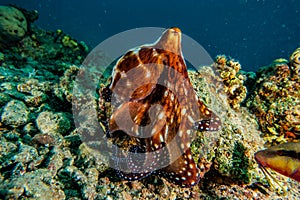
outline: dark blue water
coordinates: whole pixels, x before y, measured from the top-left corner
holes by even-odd
[[[176,0],[172,1],[154,0],[129,0],[125,1],[119,0],[90,0],[86,1],[78,0],[45,0],[41,1],[37,0],[24,1],[20,0],[9,0],[11,1],[0,0],[2,4],[13,3],[26,8],[39,10],[40,18],[36,23],[43,28],[53,30],[60,29],[80,40],[84,41],[91,46],[95,46],[107,38],[122,31],[138,27],[145,27],[149,26],[160,27],[168,27],[177,26],[187,35],[196,40],[214,57],[218,54],[226,54],[240,61],[244,70],[250,71],[255,71],[260,66],[267,65],[275,59],[281,57],[287,58],[290,53],[295,49],[300,46],[300,1],[296,0],[228,0],[224,1],[220,0],[184,0],[180,1]]]

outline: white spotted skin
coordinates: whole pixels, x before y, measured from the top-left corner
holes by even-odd
[[[154,152],[165,148],[167,153],[162,155],[158,154],[154,154],[151,158],[146,156],[141,163],[131,158],[126,157],[128,160],[129,172],[117,172],[122,179],[133,181],[141,179],[153,173],[160,174],[172,182],[183,187],[190,187],[195,185],[200,181],[199,170],[192,156],[190,146],[192,141],[190,141],[194,132],[194,126],[201,131],[205,130],[210,131],[218,130],[221,122],[199,99],[191,88],[186,65],[181,50],[181,31],[177,28],[172,28],[165,31],[161,37],[154,44],[146,45],[128,51],[124,56],[120,58],[113,70],[111,83],[109,88],[120,103],[116,107],[109,122],[108,128],[110,132],[118,131],[118,125],[114,119],[118,118],[122,119],[123,114],[129,109],[130,115],[134,122],[134,126],[128,129],[132,134],[127,133],[131,137],[135,137],[139,139],[137,145],[146,152]],[[180,140],[175,144],[178,152],[185,152],[170,163],[170,158],[173,158],[173,149],[167,145],[178,135]],[[195,112],[189,108],[189,99],[194,97],[196,101],[195,107],[199,112],[199,116],[195,116]],[[150,117],[149,110],[155,104],[161,105],[162,109],[156,112],[155,115]],[[150,123],[152,127],[148,129],[151,137],[139,138],[145,132],[139,132],[143,127],[147,127]],[[156,171],[155,172],[157,163],[163,163],[165,167]],[[161,77],[166,78],[162,81],[167,87],[156,84]],[[133,173],[133,170],[143,169],[145,166],[147,172]],[[158,64],[156,69],[149,67],[149,64]],[[187,124],[188,127],[179,128],[181,124]],[[168,67],[166,73],[161,65]],[[151,124],[152,120],[156,119],[156,124]],[[130,72],[137,70],[132,76]],[[187,79],[188,85],[182,81]],[[173,71],[180,72],[174,74]],[[162,76],[162,74],[167,74],[167,76]],[[140,80],[139,84],[136,80]],[[147,81],[151,81],[150,85]],[[122,102],[125,100],[129,102]]]

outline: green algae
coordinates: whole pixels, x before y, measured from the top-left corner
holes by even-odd
[[[240,142],[235,142],[232,157],[232,166],[230,174],[234,177],[234,179],[240,183],[246,183],[246,184],[250,182],[250,177],[249,170],[250,166],[249,159],[246,155],[246,150],[247,150],[244,145]]]

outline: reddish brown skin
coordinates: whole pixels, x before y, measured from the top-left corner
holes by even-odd
[[[154,113],[154,118],[158,122],[151,128],[154,133],[151,137],[140,139],[145,146],[145,152],[153,152],[161,149],[171,142],[178,133],[180,125],[187,126],[195,126],[183,115],[187,115],[182,111],[189,110],[188,114],[199,123],[199,130],[215,130],[219,129],[221,123],[219,118],[200,101],[197,98],[189,79],[186,65],[181,52],[181,32],[179,28],[170,28],[164,32],[160,38],[155,44],[148,46],[142,46],[137,50],[128,52],[119,60],[114,68],[113,77],[110,88],[121,102],[117,110],[114,111],[109,122],[109,129],[111,133],[117,132],[120,128],[115,119],[122,118],[129,109],[131,119],[137,125],[132,129],[138,129],[139,125],[144,125],[150,123],[149,113],[152,106],[157,104],[163,106],[165,125],[160,127],[162,120],[157,119],[160,113]],[[180,137],[176,145],[167,150],[168,155],[163,158],[158,158],[154,162],[152,158],[146,157],[144,164],[149,166],[151,170],[151,164],[161,162],[169,165],[164,168],[157,171],[157,172],[176,184],[187,187],[197,184],[200,178],[200,171],[193,159],[190,148],[191,136],[185,131]],[[122,178],[128,180],[134,180],[142,178],[150,173],[141,174],[120,172]],[[176,92],[156,84],[162,78],[171,85],[177,88]],[[122,75],[133,71],[132,79],[126,78],[123,83]],[[181,156],[171,163],[168,162],[175,156],[175,152],[180,152]],[[127,135],[138,137],[137,132],[133,131]],[[190,105],[190,100],[195,97],[195,105]],[[131,93],[129,102],[124,101],[129,93]],[[184,89],[181,85],[186,80],[188,84]],[[188,127],[183,127],[183,130],[188,130]],[[141,145],[140,149],[144,148]]]

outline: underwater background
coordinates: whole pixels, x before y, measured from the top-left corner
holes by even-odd
[[[249,71],[256,71],[260,66],[267,65],[269,61],[281,57],[286,57],[294,51],[295,47],[300,45],[300,1],[294,0],[228,0],[224,1],[214,0],[205,0],[167,1],[155,0],[147,1],[133,0],[129,1],[109,0],[95,0],[85,1],[75,0],[71,1],[63,0],[46,0],[42,1],[34,0],[27,1],[17,0],[1,0],[3,4],[13,3],[28,9],[34,9],[38,10],[40,16],[36,24],[46,29],[51,30],[62,29],[69,34],[93,47],[109,37],[120,32],[130,29],[142,27],[161,27],[166,28],[175,26],[180,27],[183,33],[193,38],[205,48],[212,57],[222,53],[239,60],[244,70]]]
[[[2,1],[0,7],[0,199],[167,199],[300,199],[300,151],[300,72],[299,1],[263,1],[237,0],[219,1],[215,0],[199,1],[66,1]],[[150,129],[158,137],[138,138],[128,132],[118,130],[113,121],[130,122],[130,117],[121,111],[133,102],[147,108],[130,113],[136,125],[144,125],[151,121],[152,105],[163,105],[166,117],[160,113]],[[131,44],[120,32],[132,29],[125,33],[135,42],[145,38],[135,37],[139,27],[174,27],[164,31],[159,28],[155,45],[136,49],[130,53],[120,42]],[[201,47],[185,41],[182,35],[182,47],[187,63],[186,67],[181,54],[173,55],[169,49],[180,51],[180,31],[194,39],[205,48],[213,59],[208,65],[195,65],[196,70],[189,68],[190,58],[205,59]],[[144,66],[151,59],[156,63],[165,63],[168,74],[158,71],[158,76],[169,83],[165,89],[160,87],[158,82],[154,82],[149,90],[143,87],[135,87],[139,80],[155,80],[157,71]],[[135,159],[128,156],[129,152],[139,153],[143,156],[155,148],[168,149],[163,156]],[[149,171],[145,173],[127,173],[119,168],[122,162],[138,170],[149,162]],[[130,77],[125,85],[119,84],[120,70],[141,69],[141,73],[136,73],[133,77],[126,73],[124,77]],[[182,121],[173,119],[186,118],[194,128],[183,131],[176,129]],[[174,135],[181,137],[195,136],[194,140],[178,140],[172,148],[168,145]],[[183,92],[185,104],[178,106],[176,88]],[[113,146],[126,150],[123,156],[105,148]],[[174,152],[182,150],[187,147],[181,158],[171,162]],[[114,50],[124,56],[117,62],[109,57]],[[114,34],[118,36],[98,48],[93,48]],[[196,121],[186,108],[190,105],[195,106]],[[137,99],[122,102],[127,93]],[[158,130],[155,122],[161,122],[165,131]],[[188,84],[179,84],[183,74]],[[162,161],[167,167],[155,168]],[[180,73],[175,77],[171,69],[176,69]],[[194,96],[198,101],[190,103]]]

